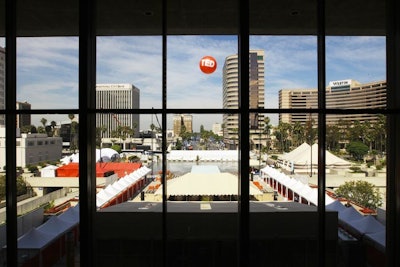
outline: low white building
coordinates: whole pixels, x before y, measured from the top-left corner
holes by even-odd
[[[17,129],[16,144],[16,163],[18,167],[25,167],[28,165],[38,164],[39,162],[50,161],[54,161],[59,160],[62,156],[62,137],[48,137],[47,134],[42,134],[36,133],[32,134],[20,133],[19,129]],[[0,128],[0,167],[3,168],[6,164],[6,149],[5,128]]]

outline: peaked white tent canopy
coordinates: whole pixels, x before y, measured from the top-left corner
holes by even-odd
[[[288,153],[281,156],[278,160],[283,168],[290,170],[294,167],[294,171],[308,169],[312,166],[315,171],[317,171],[318,161],[318,144],[314,144],[311,146],[306,143],[304,143],[292,151]],[[326,151],[326,167],[345,169],[350,167],[351,163],[334,155],[328,151]]]

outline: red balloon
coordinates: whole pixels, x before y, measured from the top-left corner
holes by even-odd
[[[217,63],[215,59],[211,56],[205,56],[200,60],[199,65],[200,68],[203,73],[209,74],[213,73],[216,69],[217,67]]]

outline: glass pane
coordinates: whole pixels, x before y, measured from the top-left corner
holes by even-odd
[[[98,156],[96,171],[105,172],[95,179],[106,181],[96,187],[96,228],[101,230],[95,234],[96,250],[96,266],[128,266],[132,264],[146,266],[162,266],[162,231],[164,222],[162,218],[163,207],[161,201],[150,197],[149,189],[153,182],[153,163],[161,162],[161,135],[162,115],[151,109],[162,109],[162,40],[161,36],[162,6],[158,1],[146,2],[119,1],[115,3],[104,1],[98,4],[96,67],[96,152]],[[127,233],[124,229],[131,229]],[[117,259],[114,255],[121,255]]]
[[[32,109],[68,109],[77,108],[78,104],[78,38],[74,37],[21,37],[17,39],[17,101],[30,103]]]
[[[78,203],[79,193],[79,179],[78,175],[67,175],[67,177],[60,175],[62,166],[65,162],[67,153],[64,147],[65,143],[61,134],[62,125],[59,122],[47,120],[52,114],[37,114],[31,121],[31,114],[17,114],[16,160],[17,172],[17,187],[18,207],[17,211],[18,229],[18,261],[22,263],[27,262],[33,262],[39,257],[37,253],[26,247],[26,242],[30,242],[34,233],[50,237],[44,241],[47,246],[52,247],[52,244],[57,243],[58,235],[54,235],[54,230],[52,227],[54,220],[48,222],[46,216],[54,216],[55,221],[64,216],[60,214],[64,211],[74,206]],[[65,234],[74,228],[78,228],[78,220],[74,223],[60,225],[60,233]],[[61,261],[64,254],[56,254],[52,261],[55,263]],[[40,125],[35,123],[40,118]]]
[[[227,63],[229,57],[237,58],[237,40],[236,36],[169,36],[167,45],[168,49],[168,77],[167,81],[168,93],[167,98],[168,104],[168,108],[227,108],[224,103],[225,86],[229,83],[233,83],[237,101],[237,78],[238,72],[237,61],[228,69]]]
[[[238,180],[238,149],[229,150],[223,137],[222,114],[174,114],[167,125],[173,125],[173,139],[167,155],[167,182],[168,238],[175,247],[168,250],[172,258],[171,262],[181,262],[185,265],[198,265],[192,262],[200,256],[202,264],[213,265],[222,261],[221,256],[217,252],[227,253],[228,249],[235,249],[235,243],[237,231],[237,226],[235,222],[237,218]],[[230,259],[231,262],[237,259]]]
[[[338,265],[348,265],[355,261],[363,265],[385,265],[385,253],[376,236],[385,236],[385,204],[386,172],[385,168],[386,156],[385,150],[386,130],[386,121],[385,116],[379,114],[380,110],[386,108],[386,47],[385,38],[380,36],[328,36],[326,40],[326,64],[327,76],[326,99],[327,108],[347,110],[348,109],[359,109],[359,113],[344,112],[340,114],[328,114],[326,122],[326,146],[329,152],[352,164],[341,167],[327,169],[328,173],[326,181],[327,191],[334,196],[334,202],[326,208],[341,209],[338,214],[339,234]],[[377,226],[372,232],[365,235],[359,227],[349,222],[345,214],[354,212],[362,222],[369,220]],[[368,253],[351,253],[355,248],[354,244],[356,240],[366,247]],[[357,195],[361,186],[364,193],[362,200],[352,197]],[[370,234],[375,237],[359,238]],[[380,234],[372,233],[379,230]]]
[[[312,178],[317,178],[318,172],[318,153],[317,124],[311,119],[300,124],[279,123],[275,125],[269,122],[269,117],[281,117],[294,114],[263,114],[265,119],[265,125],[259,136],[261,145],[256,152],[258,162],[254,162],[251,185],[261,191],[262,195],[251,204],[251,231],[252,248],[251,252],[252,260],[256,262],[267,260],[267,256],[260,252],[266,250],[279,256],[283,249],[295,255],[295,259],[284,259],[290,264],[296,264],[300,266],[315,266],[317,242],[316,238],[318,229],[317,210],[318,201],[317,196],[317,184]],[[336,242],[337,226],[328,222],[327,227],[329,245]],[[294,238],[305,245],[300,247],[289,245]],[[328,221],[335,221],[336,214],[327,214]],[[287,224],[283,222],[296,220],[295,224]],[[280,259],[274,259],[272,261],[278,263]],[[257,166],[262,166],[259,173]],[[307,225],[307,231],[302,225]],[[259,223],[260,219],[263,223]]]
[[[137,36],[133,37],[123,36],[110,36],[106,37],[97,37],[97,80],[98,88],[105,87],[109,90],[121,88],[128,84],[136,89],[138,93],[133,100],[135,104],[129,107],[113,105],[111,99],[102,101],[98,98],[97,102],[98,108],[103,109],[114,108],[118,109],[135,108],[161,108],[162,104],[162,82],[161,78],[162,72],[162,41],[160,36]],[[108,103],[106,106],[104,101]]]
[[[341,114],[332,114],[327,117],[326,147],[328,152],[332,154],[327,159],[327,176],[326,183],[327,191],[334,201],[327,205],[327,210],[335,210],[339,212],[338,222],[339,226],[339,241],[340,264],[344,264],[355,259],[361,262],[375,260],[382,261],[382,247],[379,243],[377,236],[383,234],[378,232],[384,232],[386,219],[386,140],[387,136],[386,117],[381,114],[369,114],[368,120],[358,120],[363,114],[352,114],[345,117]],[[351,259],[347,257],[347,251],[355,248],[355,240],[359,240],[359,236],[365,234],[365,245],[375,252],[376,258],[364,258],[364,254],[354,254]],[[369,219],[376,227],[366,234],[361,225]],[[360,220],[360,225],[350,222],[350,213]],[[332,119],[339,116],[339,120]]]
[[[315,36],[251,36],[250,41],[250,49],[257,49],[261,51],[258,56],[264,63],[261,70],[263,79],[257,80],[265,86],[265,105],[260,108],[279,108],[283,109],[308,108],[317,108],[317,40]]]
[[[326,56],[327,54],[327,82],[330,82],[327,86],[327,107],[332,108],[347,109],[351,108],[362,109],[386,108],[386,55],[385,50],[386,46],[384,37],[358,37],[354,36],[344,37],[333,37],[331,36],[327,38]],[[368,119],[367,115],[361,115],[362,119]]]

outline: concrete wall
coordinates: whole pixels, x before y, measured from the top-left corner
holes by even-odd
[[[22,215],[30,212],[39,208],[43,205],[51,201],[65,196],[65,195],[68,191],[68,189],[64,188],[59,190],[58,190],[48,194],[41,197],[37,197],[26,200],[17,204],[17,213],[18,215]],[[1,223],[5,222],[6,218],[6,212],[4,208],[0,213],[0,223]]]

